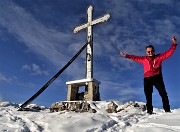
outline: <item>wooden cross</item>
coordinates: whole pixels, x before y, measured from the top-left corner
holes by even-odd
[[[87,29],[87,43],[88,43],[86,51],[86,79],[90,79],[93,78],[93,28],[92,26],[97,24],[100,23],[107,21],[110,17],[110,15],[108,14],[103,15],[103,16],[98,18],[94,20],[92,20],[93,12],[93,7],[90,5],[87,10],[87,20],[88,22],[79,26],[75,27],[74,29],[74,33],[78,33],[80,30]]]

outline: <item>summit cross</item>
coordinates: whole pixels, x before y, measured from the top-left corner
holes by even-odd
[[[93,17],[93,7],[90,5],[87,9],[87,23],[83,24],[79,26],[75,27],[73,32],[76,33],[77,33],[82,30],[85,29],[87,29],[87,42],[88,44],[86,50],[86,79],[92,79],[93,77],[93,26],[99,23],[105,22],[110,18],[110,14],[106,14],[94,20],[92,19]]]

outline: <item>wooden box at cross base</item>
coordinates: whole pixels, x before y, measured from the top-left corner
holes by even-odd
[[[89,101],[100,101],[100,95],[99,88],[100,82],[93,78],[89,79],[84,79],[72,81],[66,82],[66,83],[68,86],[68,88],[67,101],[76,101],[80,100]],[[83,92],[78,92],[81,91],[82,91],[81,87],[85,87]]]

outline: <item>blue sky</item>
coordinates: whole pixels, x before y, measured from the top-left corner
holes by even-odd
[[[145,55],[145,47],[149,44],[153,44],[157,53],[163,52],[169,48],[171,44],[171,38],[174,34],[179,41],[180,27],[180,0],[149,0],[145,2],[144,0],[75,0],[71,1],[65,0],[1,0],[0,3],[0,76],[0,100],[21,103],[27,100],[36,92],[51,78],[74,56],[86,41],[86,30],[82,31],[77,34],[72,32],[75,27],[86,22],[86,10],[89,5],[93,5],[94,9],[94,19],[108,13],[112,16],[108,22],[95,26],[93,39],[94,49],[94,78],[101,82],[100,88],[101,100],[118,100],[122,102],[131,101],[138,101],[145,102],[145,98],[143,88],[143,66],[139,64],[124,58],[119,55],[119,51],[123,51],[126,53],[138,55]],[[67,94],[67,87],[66,82],[85,78],[85,51],[84,51],[47,89],[37,98],[32,102],[41,105],[50,106],[53,102],[66,100]],[[170,102],[172,108],[180,108],[180,75],[180,63],[179,59],[180,53],[178,46],[176,51],[170,58],[163,62],[163,75]],[[153,98],[153,104],[155,107],[162,108],[161,99],[156,89],[154,89]]]

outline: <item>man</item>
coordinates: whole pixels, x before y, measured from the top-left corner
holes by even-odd
[[[175,38],[173,35],[172,39],[172,43],[170,49],[165,52],[161,53],[156,55],[154,47],[151,45],[147,46],[146,48],[146,52],[147,56],[138,56],[126,54],[124,52],[120,52],[120,55],[126,58],[133,60],[133,61],[142,63],[144,66],[144,91],[146,98],[146,103],[147,113],[152,114],[153,114],[152,97],[153,90],[153,86],[155,86],[159,93],[162,99],[163,107],[166,113],[167,112],[171,112],[170,109],[169,101],[164,83],[162,75],[162,61],[166,59],[172,55],[176,48],[177,44],[176,36]]]

